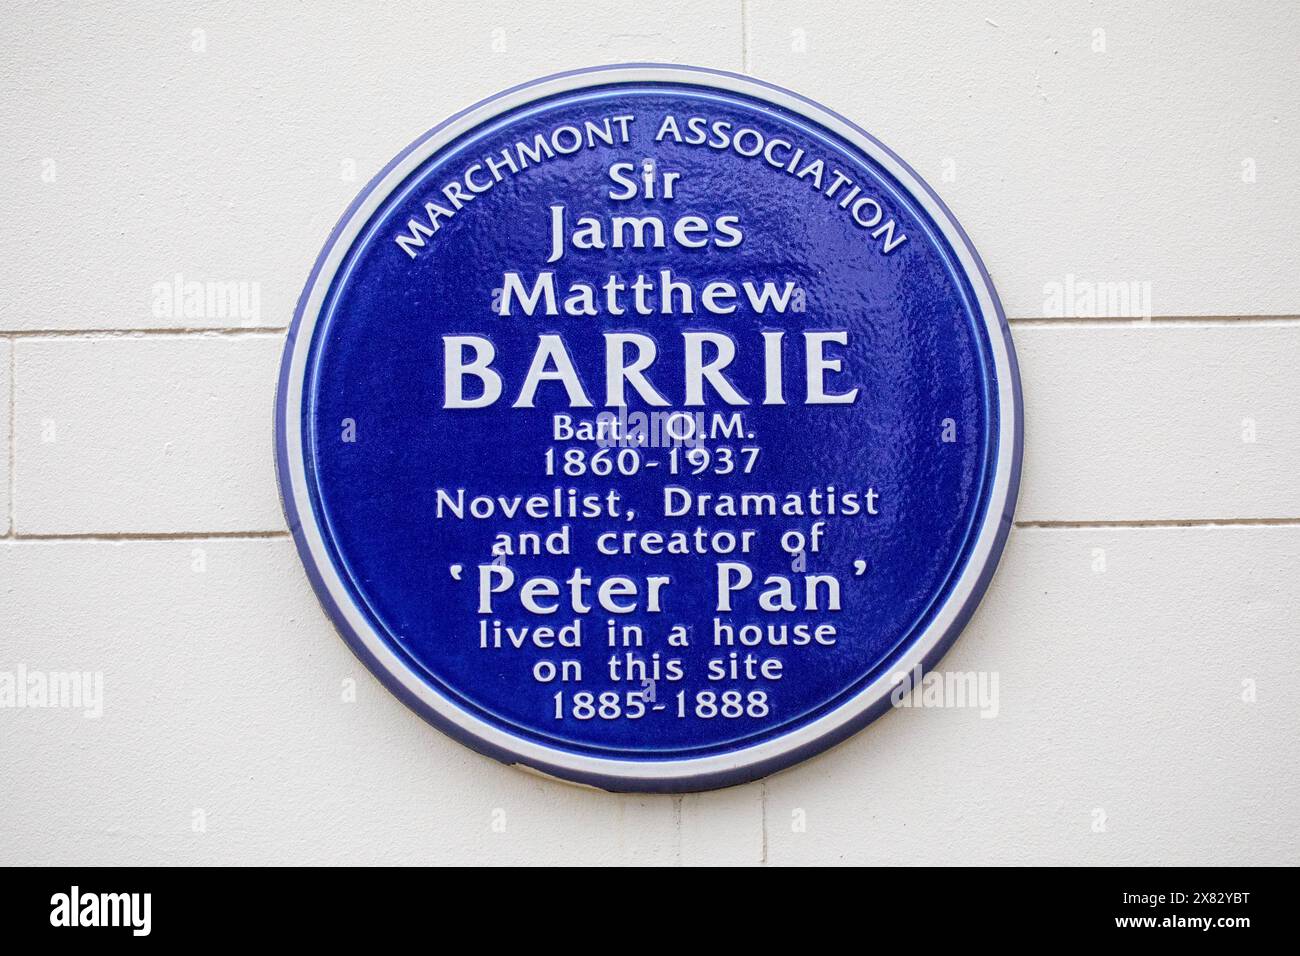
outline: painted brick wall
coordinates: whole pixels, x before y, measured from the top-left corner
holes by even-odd
[[[103,716],[58,709],[0,709],[0,863],[379,862],[817,863],[821,862],[1300,863],[1300,414],[1300,191],[1297,186],[1300,6],[1281,4],[687,2],[588,2],[437,4],[134,4],[128,9],[8,4],[1,42],[4,220],[0,244],[0,667],[103,672]],[[445,115],[513,83],[575,66],[629,60],[683,62],[748,72],[812,96],[877,134],[937,187],[981,250],[1011,317],[1024,377],[1027,455],[1018,524],[988,598],[943,667],[999,674],[998,716],[967,709],[896,711],[832,752],[759,784],[680,798],[606,795],[536,778],[483,759],[432,730],[388,695],[349,654],[317,606],[285,531],[274,485],[270,419],[277,358],[292,306],[327,231],[362,184],[402,147]],[[180,280],[237,284],[243,307],[229,314],[178,314],[162,289]]]

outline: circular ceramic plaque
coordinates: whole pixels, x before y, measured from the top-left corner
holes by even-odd
[[[750,780],[830,747],[885,711],[951,645],[988,584],[1009,527],[1018,483],[1021,415],[1014,352],[995,292],[970,243],[938,198],[899,158],[852,123],[794,94],[741,76],[678,66],[634,65],[575,71],[514,88],[446,120],[397,157],[356,199],[330,237],[306,285],[286,346],[277,401],[278,472],[287,517],[314,587],[347,643],[388,688],[429,721],[480,752],[557,776],[616,790],[692,791]]]

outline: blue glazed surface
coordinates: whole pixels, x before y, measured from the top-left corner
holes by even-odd
[[[835,709],[896,662],[948,598],[988,507],[999,425],[989,342],[968,282],[941,233],[904,189],[866,155],[810,121],[743,95],[683,84],[583,89],[498,116],[431,157],[381,206],[333,279],[311,347],[302,427],[313,513],[352,599],[410,668],[460,707],[511,734],[571,753],[644,761],[728,753],[782,736]],[[658,687],[661,697],[722,686],[703,678],[704,662],[727,655],[709,639],[715,615],[734,625],[832,621],[839,633],[834,648],[753,648],[785,665],[780,681],[727,683],[770,690],[771,715],[707,720],[656,710],[637,720],[554,720],[552,698],[558,686],[535,683],[529,669],[539,657],[580,659],[587,691],[629,690],[600,676],[611,653],[603,639],[604,613],[589,614],[585,647],[561,654],[479,648],[472,568],[488,560],[493,534],[506,529],[553,530],[555,522],[451,521],[435,517],[434,490],[464,488],[471,495],[531,495],[557,486],[602,494],[614,486],[639,519],[572,522],[575,556],[509,558],[515,574],[564,577],[578,564],[598,580],[608,574],[671,576],[664,612],[620,616],[652,636],[643,650],[681,659],[689,676]],[[753,404],[741,408],[747,430],[762,452],[753,475],[668,477],[660,467],[629,478],[546,478],[541,470],[556,411],[591,417],[601,410],[603,332],[634,331],[652,335],[660,350],[650,377],[676,408],[682,408],[682,331],[722,331],[737,341],[738,357],[727,375]],[[713,557],[597,556],[589,545],[606,530],[757,529],[760,548],[745,558],[757,577],[791,573],[790,558],[775,546],[781,530],[806,527],[814,518],[655,518],[665,483],[710,493],[791,492],[815,488],[880,493],[880,515],[833,521],[829,538],[806,568],[840,575],[845,607],[832,613],[762,613],[747,605],[721,615],[713,608]],[[498,317],[489,308],[506,268],[530,275],[554,267],[558,285],[667,270],[698,287],[713,279],[794,281],[808,295],[806,312],[582,317]],[[800,180],[733,152],[651,141],[664,113],[723,119],[789,140],[845,170],[874,196],[909,241],[887,255],[831,201]],[[392,239],[460,169],[540,131],[609,114],[635,114],[631,144],[580,151],[501,182],[456,214],[414,260],[395,248]],[[548,206],[564,202],[573,216],[648,213],[740,217],[746,240],[734,249],[569,250],[562,262],[546,265]],[[493,341],[506,395],[490,409],[443,410],[442,335],[479,334]],[[561,385],[543,383],[534,409],[509,406],[542,332],[562,335],[597,408],[570,409]],[[801,332],[847,330],[850,344],[829,351],[844,362],[834,390],[859,389],[853,405],[799,405]],[[675,201],[603,199],[609,163],[646,158],[683,175]],[[786,330],[788,405],[762,406],[762,330]],[[692,646],[668,649],[658,636],[678,622],[691,629]],[[574,615],[562,611],[554,621],[504,614],[510,624],[567,623]],[[357,441],[339,441],[344,420],[356,422]],[[941,442],[942,422],[956,422],[955,441]],[[471,570],[458,582],[447,571],[454,563]],[[704,411],[734,411],[712,397]],[[860,559],[871,569],[860,577],[849,571]]]

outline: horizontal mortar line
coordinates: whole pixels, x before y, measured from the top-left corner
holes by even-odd
[[[271,531],[123,532],[49,533],[45,534],[11,533],[0,536],[0,541],[32,542],[49,541],[175,541],[198,540],[260,540],[289,538],[291,533],[286,530]],[[1056,529],[1159,528],[1236,527],[1262,526],[1267,527],[1300,527],[1300,518],[1217,518],[1209,519],[1070,520],[1014,521],[1015,528]]]
[[[273,531],[221,531],[177,532],[104,532],[69,533],[11,533],[0,539],[22,542],[53,541],[168,541],[222,539],[276,539],[290,537],[288,530]]]
[[[1041,318],[1028,317],[1007,319],[1012,326],[1036,327],[1088,327],[1092,326],[1113,327],[1174,326],[1196,326],[1217,327],[1237,325],[1291,325],[1300,324],[1300,316],[1288,315],[1243,315],[1239,316],[1154,316],[1149,319],[1129,317],[1075,317]]]
[[[52,329],[0,331],[0,338],[20,339],[25,338],[59,338],[82,337],[118,338],[167,337],[227,337],[275,335],[282,336],[288,329],[284,326],[258,326],[254,327],[126,329]]]
[[[1036,528],[1059,529],[1082,528],[1174,528],[1197,527],[1242,527],[1255,526],[1278,527],[1300,527],[1300,518],[1210,518],[1206,519],[1155,519],[1065,520],[1015,521],[1014,526],[1018,528]]]
[[[1127,317],[1015,317],[1008,320],[1011,325],[1031,327],[1143,326],[1152,325],[1220,326],[1238,324],[1300,324],[1300,315],[1236,315],[1208,316],[1154,316],[1150,319]],[[278,326],[233,327],[137,328],[35,329],[0,330],[0,338],[112,337],[167,337],[202,336],[283,335],[289,327]]]

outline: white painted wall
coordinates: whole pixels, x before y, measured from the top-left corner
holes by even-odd
[[[0,709],[0,863],[378,862],[667,863],[1300,863],[1300,417],[1300,191],[1297,187],[1300,8],[1293,4],[690,2],[588,2],[437,4],[140,3],[125,9],[8,4],[0,46],[0,169],[5,187],[0,255],[0,615],[0,668],[103,671],[104,713]],[[953,709],[893,712],[838,749],[762,783],[686,798],[611,796],[542,780],[485,760],[432,730],[388,695],[349,654],[316,604],[285,532],[274,488],[269,419],[283,327],[327,230],[362,184],[404,145],[450,112],[514,83],[574,66],[628,60],[685,62],[748,72],[815,97],[888,142],[942,193],[983,254],[1012,320],[1026,388],[1027,453],[1019,523],[988,598],[943,666],[999,673],[1000,715]],[[258,284],[260,309],[246,319],[155,315],[152,288],[176,276]],[[1057,317],[1048,292],[1066,283],[1149,283],[1152,319]],[[347,678],[356,679],[357,702],[340,701]]]

